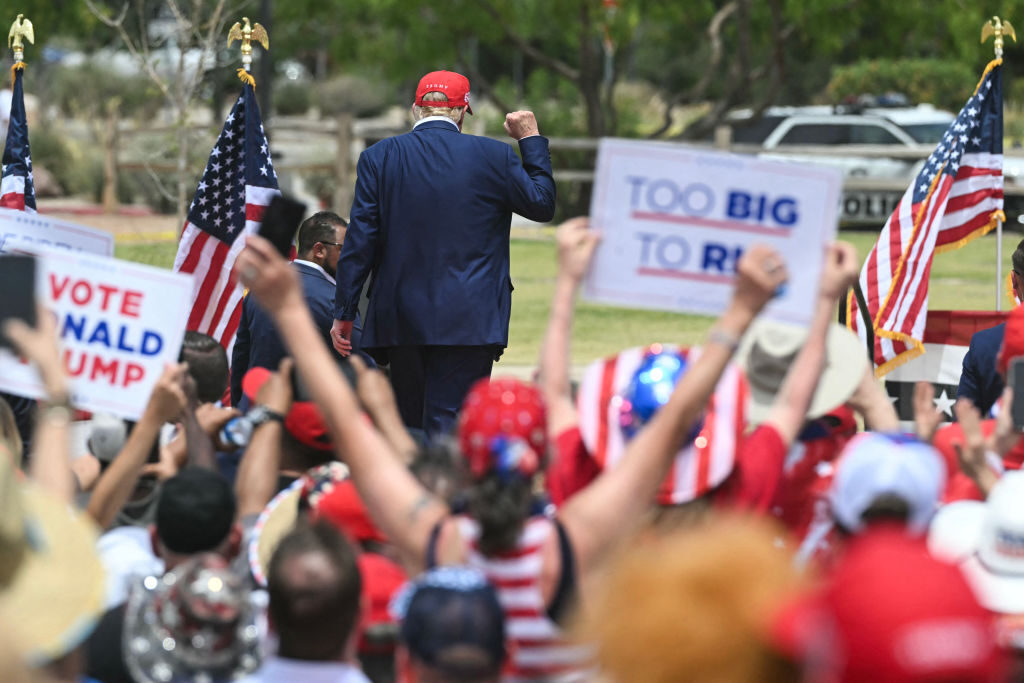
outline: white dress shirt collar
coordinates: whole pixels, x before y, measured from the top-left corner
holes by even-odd
[[[414,129],[421,124],[428,122],[435,121],[441,121],[446,122],[450,124],[458,130],[459,130],[458,124],[451,119],[445,116],[437,115],[439,116],[429,116],[421,119],[414,123],[413,128]]]

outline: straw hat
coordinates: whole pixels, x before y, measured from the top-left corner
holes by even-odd
[[[742,340],[736,360],[745,370],[750,387],[750,399],[746,415],[752,424],[759,424],[767,418],[788,371],[807,338],[807,328],[766,320],[757,320]],[[866,352],[855,334],[833,322],[828,329],[826,340],[826,362],[815,393],[807,412],[806,418],[820,417],[846,402],[856,389],[867,370]]]
[[[7,453],[0,452],[0,621],[13,626],[4,632],[31,665],[38,665],[66,654],[79,645],[91,632],[103,608],[105,585],[103,568],[95,550],[97,530],[89,520],[29,482],[22,481]]]
[[[347,479],[349,475],[347,465],[334,461],[311,469],[272,499],[260,514],[253,529],[247,552],[250,569],[256,582],[263,587],[267,585],[267,569],[274,551],[284,536],[294,528],[301,505],[306,509],[315,508],[320,498],[334,489],[335,484]]]

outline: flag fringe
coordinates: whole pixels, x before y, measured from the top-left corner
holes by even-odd
[[[980,88],[986,77],[995,67],[1002,65],[1003,61],[1002,58],[995,58],[987,64],[985,69],[973,93],[975,96],[979,92]]]
[[[899,341],[911,345],[911,348],[896,356],[876,368],[875,373],[876,378],[881,378],[896,368],[916,358],[925,353],[924,346],[922,342],[907,334],[885,330],[876,330],[876,334],[882,337],[895,341]]]
[[[239,68],[237,71],[237,75],[240,81],[246,84],[255,88],[255,81],[254,77],[243,68]]]
[[[988,223],[982,227],[978,228],[956,242],[936,246],[934,250],[936,254],[940,254],[956,250],[961,248],[976,238],[987,234],[997,227],[997,221],[1001,220],[1005,222],[1005,215],[1001,209],[993,212]]]
[[[11,70],[11,76],[12,90],[15,84],[16,78],[16,73],[19,71],[24,71],[26,67],[26,63],[22,61],[17,61],[12,65]]]

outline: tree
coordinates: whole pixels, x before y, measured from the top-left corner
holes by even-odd
[[[207,71],[214,64],[216,52],[225,38],[227,0],[192,0],[187,5],[176,0],[127,0],[116,14],[109,6],[99,6],[96,0],[84,0],[88,9],[102,24],[114,30],[121,43],[135,59],[142,71],[157,88],[172,115],[176,144],[176,192],[170,193],[151,169],[150,173],[162,194],[175,202],[179,224],[183,224],[191,175],[188,166],[191,141],[189,134],[190,115],[201,93],[201,86]]]

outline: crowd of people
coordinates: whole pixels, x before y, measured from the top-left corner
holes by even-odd
[[[404,338],[405,312],[387,309],[406,261],[382,254],[398,236],[386,190],[359,188],[351,222],[322,211],[300,227],[294,263],[261,237],[249,235],[233,269],[248,292],[232,364],[216,340],[188,332],[179,363],[165,368],[137,422],[93,414],[85,453],[73,452],[69,433],[74,415],[53,320],[40,314],[36,328],[12,319],[0,331],[39,372],[48,396],[36,404],[5,396],[0,412],[0,681],[147,683],[211,682],[414,683],[705,681],[1024,682],[1024,473],[1024,450],[1010,418],[1013,390],[1005,389],[991,419],[965,398],[956,404],[957,425],[941,427],[928,384],[917,387],[914,433],[901,433],[899,419],[853,334],[833,322],[838,303],[859,274],[854,247],[840,242],[827,247],[809,327],[781,325],[762,316],[795,267],[769,246],[751,246],[738,261],[731,300],[697,347],[676,347],[670,327],[662,339],[594,362],[573,382],[570,356],[575,298],[601,237],[587,217],[568,220],[556,230],[558,272],[534,381],[488,376],[507,338],[507,268],[463,269],[438,292],[496,284],[497,336],[473,339],[466,322],[453,344],[436,337],[444,317]],[[390,150],[399,158],[434,149],[433,183],[473,180],[446,173],[443,135],[455,140],[468,106],[468,82],[428,73],[413,111],[438,125]],[[548,185],[535,120],[519,111],[506,127],[529,148],[508,187],[471,199],[546,211]],[[361,164],[360,182],[391,183],[436,202],[434,191],[413,191],[382,149]],[[997,362],[1002,371],[1024,354],[1023,306],[1009,314]],[[385,285],[371,285],[368,312],[356,322],[363,280],[383,268]],[[419,237],[420,269],[441,278],[427,251],[438,247]],[[497,176],[512,160],[489,149],[483,156]],[[364,273],[343,273],[355,261]]]

